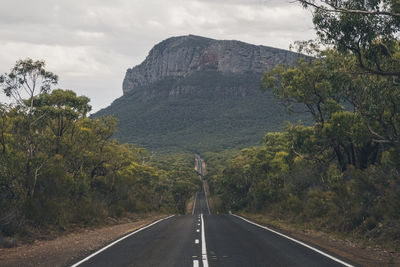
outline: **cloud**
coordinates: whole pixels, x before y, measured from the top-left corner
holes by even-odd
[[[122,94],[121,85],[126,69],[138,64],[146,57],[149,50],[157,43],[171,36],[194,34],[217,39],[234,39],[246,42],[283,48],[287,49],[295,40],[311,39],[314,35],[310,15],[297,4],[292,3],[288,0],[115,0],[39,0],[33,1],[16,0],[3,3],[0,12],[0,72],[6,72],[12,67],[16,60],[27,57],[46,60],[48,69],[60,75],[60,87],[72,89],[91,98],[95,110],[105,107]],[[0,100],[5,98],[0,95]]]

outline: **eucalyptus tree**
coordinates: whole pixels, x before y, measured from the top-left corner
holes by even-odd
[[[19,105],[28,108],[28,113],[32,113],[34,109],[34,98],[40,94],[47,93],[51,90],[51,86],[58,84],[58,76],[55,74],[46,70],[44,61],[40,60],[35,61],[29,58],[22,60],[18,60],[9,73],[6,73],[0,76],[0,86],[5,94],[12,99]]]
[[[344,53],[350,53],[355,55],[360,68],[359,73],[372,74],[390,77],[398,81],[400,74],[400,48],[399,44],[400,18],[400,1],[395,0],[298,0],[305,8],[310,8],[313,13],[313,22],[319,39],[326,45],[332,46]]]

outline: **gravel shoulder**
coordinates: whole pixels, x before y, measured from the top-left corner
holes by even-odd
[[[400,266],[400,251],[390,251],[377,247],[366,246],[366,245],[359,242],[356,242],[334,238],[326,233],[310,230],[300,230],[280,222],[272,221],[264,216],[253,214],[240,214],[240,215],[260,224],[280,232],[311,245],[317,247],[321,248],[326,251],[333,253],[350,261],[360,266],[372,267],[377,266]]]
[[[90,229],[81,229],[68,234],[63,235],[51,240],[37,240],[30,244],[25,244],[17,247],[11,248],[0,249],[0,265],[4,267],[13,266],[42,266],[46,267],[63,266],[68,266],[87,255],[126,234],[140,228],[166,216],[167,215],[152,215],[140,219],[136,221],[125,222],[110,226],[106,226]]]

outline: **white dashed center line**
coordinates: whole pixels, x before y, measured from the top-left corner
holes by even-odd
[[[201,230],[202,248],[202,257],[203,267],[208,267],[208,262],[206,246],[205,233],[203,214],[201,214]]]

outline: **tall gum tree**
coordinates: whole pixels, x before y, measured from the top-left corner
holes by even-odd
[[[360,68],[359,72],[363,73],[394,77],[395,80],[399,80],[400,72],[400,50],[398,37],[398,33],[400,29],[400,1],[394,0],[296,0],[305,7],[312,10],[313,14],[313,22],[320,40],[326,45],[332,46],[344,53],[353,53],[356,57]]]
[[[36,128],[44,117],[42,113],[39,117],[35,112],[34,99],[39,96],[50,92],[52,86],[57,84],[58,80],[58,76],[53,73],[46,70],[44,61],[40,60],[35,61],[29,58],[17,61],[11,71],[0,76],[0,87],[6,95],[14,100],[14,107],[18,109],[21,116],[26,117],[19,126],[23,127],[23,131],[25,135],[22,141],[25,148],[25,175],[26,185],[29,189],[29,195],[33,195],[35,182],[44,163],[41,161],[34,160],[39,148],[38,131]]]

